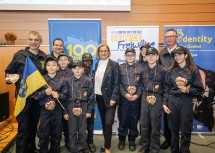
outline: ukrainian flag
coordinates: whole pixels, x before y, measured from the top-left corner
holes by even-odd
[[[26,60],[23,74],[20,86],[19,92],[16,103],[15,108],[15,110],[14,115],[16,116],[23,110],[26,103],[26,98],[34,92],[43,86],[47,84],[43,77],[37,69],[33,63],[30,59],[31,58],[27,57]]]

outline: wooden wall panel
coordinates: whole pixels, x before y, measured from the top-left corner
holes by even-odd
[[[106,43],[106,26],[138,26],[159,25],[160,30],[159,35],[159,42],[161,45],[159,48],[161,51],[162,47],[164,33],[163,29],[164,25],[215,25],[215,0],[182,0],[178,1],[160,0],[132,0],[131,12],[100,12],[92,11],[94,12],[86,11],[0,11],[0,43],[5,42],[4,33],[11,31],[16,33],[18,37],[18,40],[16,40],[16,45],[26,45],[28,33],[30,30],[34,30],[38,31],[42,34],[43,38],[43,45],[48,45],[48,19],[51,18],[98,18],[102,19],[102,41]],[[12,100],[14,93],[14,87],[6,85],[4,81],[4,70],[10,61],[14,53],[24,47],[0,47],[0,59],[1,63],[0,70],[0,79],[1,91],[10,91],[10,100]],[[42,47],[48,54],[48,47]],[[12,115],[13,109],[12,103],[10,111]]]

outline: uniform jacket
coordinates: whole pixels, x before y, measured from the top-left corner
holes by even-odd
[[[200,95],[204,90],[203,85],[201,81],[201,77],[198,69],[196,67],[192,73],[189,69],[186,65],[184,68],[179,67],[181,66],[178,66],[174,67],[166,74],[164,86],[164,104],[166,104],[167,106],[169,95],[178,95],[189,96],[192,101],[192,97]],[[183,93],[177,86],[175,81],[177,77],[182,77],[187,79],[187,85],[185,86],[190,86],[189,91],[189,93]]]
[[[141,71],[142,67],[139,65],[135,63],[132,65],[127,64],[129,63],[124,63],[120,65],[120,72],[119,70],[120,78],[120,93],[123,97],[124,96],[128,93],[127,89],[129,86],[129,82],[131,87],[135,85],[136,89],[137,89],[135,94],[139,97],[140,97],[141,93],[140,82],[141,84],[140,79]],[[126,66],[127,68],[127,73],[126,70]],[[128,79],[129,77],[129,81],[128,83]],[[136,69],[135,71],[133,70]]]
[[[75,101],[80,100],[80,108],[83,105],[87,104],[87,113],[91,113],[93,108],[94,108],[95,102],[95,98],[93,89],[93,85],[91,81],[86,75],[82,75],[80,79],[75,78],[75,76],[69,77],[67,81],[68,81],[68,92],[69,96],[68,103],[73,103],[75,107],[79,105],[79,104]],[[80,82],[81,80],[81,84],[80,86]],[[78,82],[78,86],[77,84]],[[81,99],[79,98],[81,97]],[[81,96],[80,95],[81,93]]]
[[[53,91],[57,92],[59,95],[59,100],[62,104],[68,97],[68,90],[66,81],[58,74],[56,74],[52,79],[47,73],[44,77],[44,78],[49,86],[50,87],[51,87]],[[48,87],[46,85],[44,86],[33,95],[34,99],[39,100],[39,103],[41,106],[44,105],[51,100],[54,101],[55,101],[57,107],[59,105],[56,99],[51,95],[47,95],[45,91]]]
[[[8,74],[19,74],[20,76],[19,80],[16,83],[16,89],[18,92],[19,88],[23,73],[26,59],[27,55],[30,58],[36,67],[40,72],[43,75],[45,71],[44,70],[44,66],[46,55],[43,51],[39,50],[37,55],[35,55],[29,51],[29,47],[24,48],[26,49],[21,50],[14,54],[13,58],[11,62],[5,70],[5,73]]]
[[[153,90],[154,90],[154,94],[159,93],[157,94],[162,94],[163,92],[163,87],[165,76],[165,68],[161,65],[157,63],[152,69],[147,65],[143,67],[141,74],[142,88],[142,89],[144,92],[148,92],[148,94],[153,94]]]

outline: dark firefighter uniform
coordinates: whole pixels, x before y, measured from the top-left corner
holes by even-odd
[[[174,60],[174,59],[170,52],[169,52],[167,47],[163,48],[160,52],[159,57],[159,63],[167,69],[168,68],[173,64]],[[168,114],[164,113],[164,136],[169,145],[170,145],[171,141],[171,132],[169,128],[168,123],[167,115]],[[172,51],[178,46],[180,45],[176,44],[177,45],[170,50]],[[193,58],[191,58],[191,61],[194,65],[194,61]],[[188,50],[189,54],[192,54],[189,52]]]
[[[62,77],[65,81],[69,79],[68,78],[72,76],[73,74],[71,69],[69,68],[61,69],[59,65],[59,69],[57,73]],[[64,134],[65,140],[65,146],[68,147],[69,147],[69,136],[68,125],[68,121],[64,119],[63,120],[63,129],[62,129]],[[64,56],[68,57],[69,60],[69,56],[67,54],[61,53],[58,57],[58,61],[61,56]],[[64,102],[63,104],[66,109],[67,107],[67,102]],[[67,111],[63,111],[63,115],[67,113]]]
[[[57,153],[58,147],[59,146],[62,129],[62,113],[63,109],[62,108],[56,99],[51,95],[47,95],[45,91],[45,90],[49,87],[45,86],[35,93],[34,97],[37,101],[38,100],[41,107],[40,122],[40,124],[38,130],[38,135],[40,143],[40,152],[43,153],[48,153],[46,152],[53,153]],[[44,78],[49,86],[50,87],[51,87],[53,91],[57,92],[59,95],[59,100],[60,102],[64,102],[68,97],[67,92],[67,85],[66,81],[62,79],[62,77],[58,74],[56,74],[52,79],[47,73],[44,77]],[[54,109],[52,110],[48,110],[45,108],[45,104],[50,101],[54,101],[56,105]],[[50,148],[48,152],[49,141],[50,143]],[[47,58],[46,61],[48,62]],[[52,60],[54,60],[53,57]]]
[[[72,153],[76,153],[83,152],[86,147],[87,147],[86,138],[87,123],[86,118],[86,113],[90,113],[91,114],[95,104],[95,99],[93,91],[93,85],[91,81],[86,75],[82,75],[79,79],[77,78],[73,75],[72,77],[68,78],[68,91],[69,97],[68,104],[67,108],[69,116],[68,124],[69,128],[69,138],[71,150]],[[81,108],[82,110],[82,114],[81,112],[80,116],[76,116],[73,111],[74,108]],[[73,67],[77,66],[81,66],[82,68],[82,63],[83,62],[79,61],[77,63],[73,62]]]
[[[39,122],[40,109],[38,101],[34,100],[30,95],[26,100],[26,104],[23,110],[16,118],[18,122],[18,133],[16,139],[16,153],[32,152],[36,149],[35,144],[35,140],[37,128],[38,120]],[[5,70],[6,75],[7,74],[19,74],[20,76],[19,80],[16,83],[16,98],[20,87],[20,82],[21,82],[25,64],[26,59],[27,55],[32,61],[41,74],[44,74],[44,66],[46,55],[45,53],[40,50],[39,50],[37,55],[34,54],[29,51],[29,47],[26,47],[26,48],[15,53],[11,62]]]
[[[88,135],[87,136],[87,140],[88,146],[90,150],[90,152],[96,152],[96,150],[93,139],[94,129],[94,117],[95,111],[94,107],[93,107],[91,115],[91,117],[87,119],[87,131]],[[92,82],[94,85],[94,81],[95,71],[91,69],[90,70],[84,69],[84,73]],[[91,54],[89,53],[84,53],[82,57],[82,62],[84,62],[86,60],[91,60],[93,65],[93,58]]]
[[[152,68],[150,68],[148,64],[144,67],[141,73],[142,88],[141,109],[141,135],[143,138],[142,144],[142,148],[143,149],[138,152],[147,152],[150,150],[151,153],[158,153],[160,148],[160,130],[161,126],[162,106],[162,105],[163,83],[165,78],[165,71],[164,67],[160,65],[156,62],[156,65]],[[158,50],[154,48],[150,48],[146,50],[146,54],[158,54]],[[154,96],[155,98],[154,104],[151,104],[147,99],[148,96]]]
[[[119,73],[120,77],[120,102],[118,110],[119,124],[118,132],[119,138],[119,150],[120,148],[120,144],[124,146],[120,149],[122,150],[124,148],[126,136],[128,135],[129,147],[131,149],[134,151],[135,144],[135,140],[139,133],[137,127],[139,112],[141,91],[140,86],[140,76],[141,68],[139,64],[134,63],[130,66],[127,62],[120,65]],[[138,97],[135,101],[131,101],[126,98],[125,95],[129,93],[128,88],[130,86],[135,86],[136,88],[136,92],[132,95],[137,95]],[[132,48],[128,48],[125,53],[125,54],[129,52],[135,53],[135,50]]]
[[[174,153],[188,153],[189,151],[190,142],[191,138],[191,134],[193,127],[193,112],[192,108],[193,106],[192,101],[192,97],[200,95],[203,91],[204,89],[201,81],[201,77],[199,71],[196,67],[194,67],[192,73],[188,68],[186,64],[182,69],[178,64],[177,66],[176,66],[169,70],[166,76],[164,87],[164,104],[167,105],[171,112],[168,116],[168,119],[172,137],[171,138],[171,152]],[[177,87],[176,80],[177,77],[181,77],[186,79],[187,81],[186,87],[189,87],[188,92],[189,93],[184,93]],[[181,135],[180,148],[179,146],[179,130],[181,131]],[[183,53],[187,53],[185,49],[185,51],[179,48],[181,48],[182,47],[177,47]],[[178,49],[176,49],[172,52],[174,53]]]

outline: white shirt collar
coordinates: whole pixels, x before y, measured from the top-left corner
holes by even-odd
[[[171,54],[172,51],[176,48],[177,44],[171,49],[170,50],[167,46],[167,51]]]

